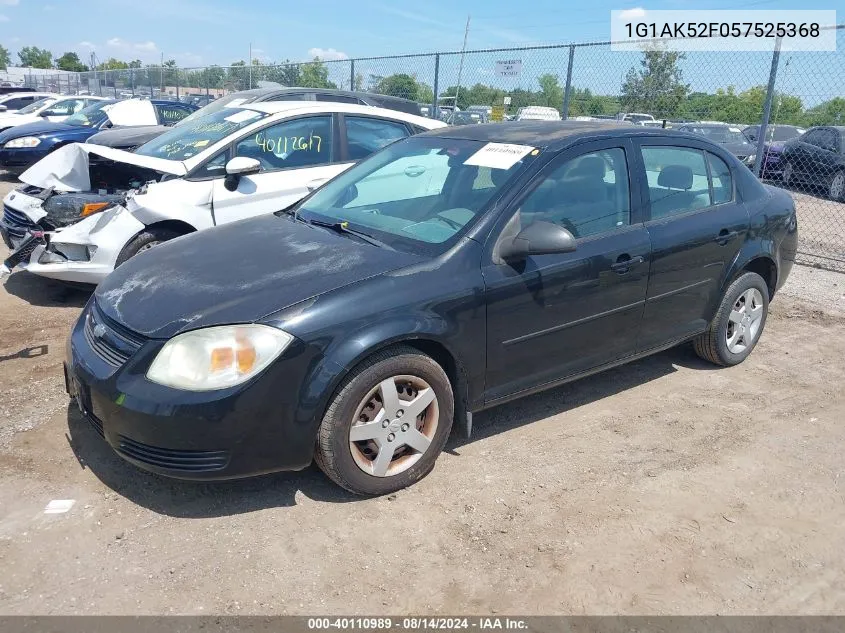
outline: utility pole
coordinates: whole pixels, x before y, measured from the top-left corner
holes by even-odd
[[[463,67],[469,29],[471,16],[469,14],[468,16],[466,24],[462,50],[459,68],[458,80],[456,89],[456,93],[454,102],[452,115],[449,119],[453,118],[458,106],[458,98],[461,85]]]
[[[160,95],[161,97],[164,93],[164,88],[163,67],[164,62],[163,59],[163,52],[161,53],[160,76]],[[151,94],[151,99],[155,96]]]
[[[251,90],[252,86],[252,48],[251,43],[250,41],[249,48],[249,87]]]

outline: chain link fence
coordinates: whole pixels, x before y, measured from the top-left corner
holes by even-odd
[[[675,53],[652,48],[641,51],[612,51],[609,42],[479,50],[278,64],[247,64],[196,68],[152,67],[33,76],[34,87],[70,94],[92,94],[115,97],[172,98],[203,105],[220,96],[240,90],[272,85],[343,89],[388,94],[417,101],[427,116],[443,116],[455,107],[489,114],[496,107],[496,117],[513,118],[523,107],[536,106],[554,109],[561,118],[628,119],[640,124],[682,128],[709,136],[737,155],[766,182],[789,190],[798,208],[800,232],[799,258],[802,263],[845,271],[845,126],[845,28],[838,26],[836,52],[779,52],[774,41],[772,52],[732,51]]]

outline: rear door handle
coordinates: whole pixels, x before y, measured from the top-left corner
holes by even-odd
[[[639,264],[644,262],[644,258],[641,256],[636,256],[632,258],[626,255],[618,257],[617,261],[610,266],[611,270],[623,274],[627,272],[631,268]]]
[[[724,245],[739,235],[739,232],[735,231],[728,231],[727,229],[723,229],[714,240],[721,245]]]

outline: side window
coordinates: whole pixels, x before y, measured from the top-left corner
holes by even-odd
[[[821,136],[818,145],[824,149],[831,151],[838,151],[838,135],[836,131],[831,129],[826,129],[821,131]]]
[[[212,178],[225,176],[225,167],[228,161],[229,152],[227,148],[206,162],[203,166],[196,170],[192,176],[194,178]]]
[[[357,98],[343,95],[334,95],[322,93],[316,93],[316,101],[323,102],[330,102],[354,104],[359,104],[360,102]]]
[[[630,201],[627,164],[624,151],[619,147],[590,153],[568,160],[554,169],[526,198],[520,208],[523,227],[537,221],[546,221],[562,225],[578,239],[607,231],[630,224]]]
[[[821,134],[821,130],[811,130],[804,135],[801,140],[809,144],[814,145],[819,145],[820,138]]]
[[[261,163],[262,171],[305,167],[330,163],[332,159],[332,116],[318,116],[290,120],[262,129],[237,143],[235,155],[255,158]]]
[[[344,116],[348,147],[348,158],[354,160],[360,160],[397,140],[410,136],[407,127],[403,124],[398,122],[367,117]]]
[[[282,93],[267,101],[312,101],[313,99],[311,94],[301,93]]]
[[[704,154],[700,149],[668,146],[645,146],[641,150],[646,170],[651,208],[651,219],[657,219],[711,206],[708,180]]]
[[[732,178],[730,170],[726,163],[722,159],[715,155],[708,152],[707,157],[709,162],[712,180],[713,204],[718,204],[732,201]]]
[[[180,121],[189,115],[191,111],[178,105],[156,105],[155,107],[158,113],[158,117],[162,125],[172,125]]]
[[[35,99],[34,97],[20,97],[11,99],[4,102],[8,110],[15,110],[20,109],[26,106],[31,104]]]

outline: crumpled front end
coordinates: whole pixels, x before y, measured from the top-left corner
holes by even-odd
[[[137,219],[123,205],[117,205],[102,213],[88,217],[73,225],[44,235],[40,243],[36,244],[30,253],[28,262],[20,262],[19,266],[34,274],[67,282],[97,285],[115,268],[122,248],[130,239],[144,228],[144,224]]]

